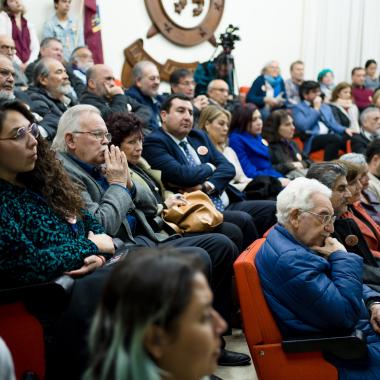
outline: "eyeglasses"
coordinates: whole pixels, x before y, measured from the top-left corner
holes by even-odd
[[[229,93],[229,90],[224,88],[214,88],[215,91],[217,91],[225,93]]]
[[[300,211],[311,214],[317,217],[321,222],[324,225],[334,224],[335,220],[336,220],[336,216],[327,214],[323,214],[323,215],[309,211],[305,210],[300,210]]]
[[[15,140],[20,141],[24,139],[27,135],[27,134],[31,134],[34,138],[38,138],[40,134],[39,127],[35,122],[27,127],[22,127],[18,129],[17,130],[15,136],[7,138],[1,138],[0,141],[11,140]]]
[[[178,84],[186,87],[190,87],[191,85],[191,87],[196,85],[195,81],[184,81],[182,82],[181,82]]]
[[[112,136],[110,133],[101,131],[74,131],[71,133],[82,134],[89,134],[93,136],[98,140],[102,141],[105,137],[108,141],[109,142],[111,142],[112,138]]]
[[[4,49],[5,51],[5,49],[10,50],[13,52],[17,51],[16,50],[16,48],[12,46],[6,45],[2,45],[1,44],[0,49]]]
[[[15,77],[15,72],[10,70],[0,68],[0,75],[4,77],[5,78],[11,77]]]

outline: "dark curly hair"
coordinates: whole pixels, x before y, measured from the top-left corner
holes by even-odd
[[[278,142],[282,139],[278,132],[280,125],[287,122],[289,118],[289,113],[285,110],[276,110],[271,113],[265,121],[263,126],[262,135],[269,143],[273,143]]]
[[[124,139],[129,136],[133,134],[140,134],[143,139],[143,126],[141,121],[138,117],[131,113],[123,112],[117,112],[119,113],[114,113],[108,118],[106,122],[108,129],[112,136],[112,143],[117,146],[120,147]]]
[[[37,155],[37,159],[34,167],[32,171],[17,174],[17,180],[23,184],[29,189],[42,194],[50,207],[59,215],[64,218],[74,216],[81,216],[84,205],[78,188],[69,178],[64,169],[61,163],[56,157],[47,142],[38,136]],[[33,124],[35,122],[34,117],[24,104],[18,101],[5,102],[0,107],[0,132],[2,128],[8,111],[15,111],[20,113]]]
[[[258,109],[254,104],[248,103],[247,104],[240,106],[236,107],[233,112],[230,126],[229,133],[234,132],[232,131],[244,132],[246,131],[251,122],[253,113]]]

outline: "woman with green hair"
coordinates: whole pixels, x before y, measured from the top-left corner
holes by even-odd
[[[175,250],[141,249],[132,252],[116,266],[105,287],[102,299],[94,319],[90,336],[90,364],[83,380],[200,380],[214,371],[220,351],[220,337],[226,327],[226,323],[212,307],[212,294],[199,262],[195,258],[178,254]]]

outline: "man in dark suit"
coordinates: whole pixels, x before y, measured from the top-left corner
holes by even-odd
[[[351,147],[353,152],[364,154],[366,153],[367,147],[372,141],[379,137],[377,133],[380,128],[380,110],[376,107],[368,107],[361,113],[360,118],[361,131],[360,134],[357,134],[352,137]]]
[[[161,170],[163,182],[167,188],[181,192],[201,190],[210,196],[217,209],[223,212],[225,221],[241,225],[241,220],[249,216],[257,228],[257,232],[247,225],[241,227],[247,243],[257,238],[257,233],[261,236],[269,227],[276,223],[275,212],[275,201],[245,201],[242,193],[232,188],[229,183],[235,174],[235,169],[215,147],[204,132],[192,129],[193,125],[193,107],[189,97],[179,94],[169,96],[161,108],[162,127],[145,138],[143,154],[153,168]]]

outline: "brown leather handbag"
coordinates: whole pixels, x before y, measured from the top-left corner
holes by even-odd
[[[174,230],[178,233],[191,232],[209,232],[213,230],[223,222],[223,214],[216,209],[212,201],[204,192],[198,190],[183,195],[187,202],[187,204],[182,206],[174,206],[169,209],[163,210],[163,217],[165,222]]]

